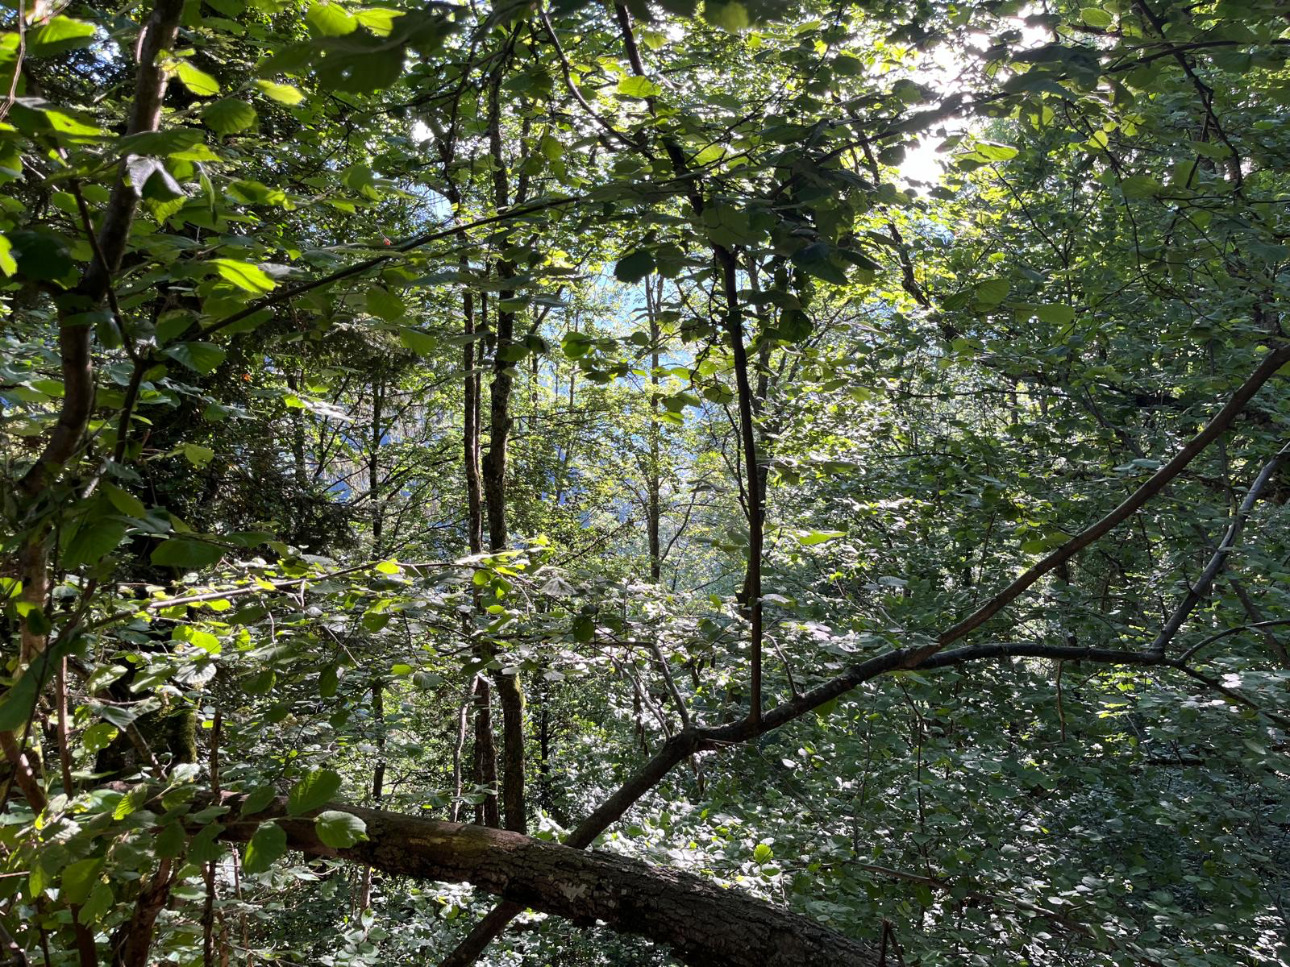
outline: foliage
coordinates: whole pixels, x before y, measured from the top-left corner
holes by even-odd
[[[420,849],[376,836],[373,810],[495,825],[696,874],[787,907],[911,964],[1275,964],[1287,957],[1290,476],[1286,466],[1288,21],[1273,0],[1079,4],[500,0],[485,4],[289,0],[159,0],[154,6],[21,5],[0,33],[0,582],[5,638],[0,705],[0,938],[14,962],[403,964],[443,961],[492,903],[485,889],[382,871],[381,852]],[[683,955],[603,928],[577,930],[534,905],[480,962],[643,966]]]

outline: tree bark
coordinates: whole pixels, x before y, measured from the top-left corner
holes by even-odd
[[[91,343],[92,328],[84,324],[82,315],[97,308],[107,296],[125,253],[140,191],[126,182],[126,165],[123,159],[94,243],[96,254],[75,287],[54,297],[59,320],[59,345],[64,391],[60,413],[40,455],[18,484],[24,514],[35,508],[75,455],[88,423],[95,397]],[[134,97],[125,133],[129,135],[158,130],[168,76],[157,60],[159,54],[174,47],[183,0],[159,0],[141,31]],[[19,553],[19,568],[23,585],[22,600],[43,608],[48,591],[48,523],[35,519]],[[45,648],[46,635],[32,628],[24,617],[21,623],[21,662],[28,662]]]
[[[621,933],[639,935],[667,946],[681,962],[708,967],[873,967],[880,963],[874,947],[835,932],[811,920],[687,873],[653,867],[635,860],[538,841],[513,832],[430,820],[360,807],[332,805],[363,819],[369,840],[346,849],[327,848],[317,837],[312,818],[277,818],[292,848],[310,855],[349,859],[391,874],[441,882],[469,883],[520,907],[563,917],[583,926],[600,922]],[[228,796],[223,803],[233,807],[223,840],[247,841],[262,822],[284,815],[285,800],[244,822],[237,818],[238,797]]]
[[[495,553],[506,549],[508,541],[505,477],[507,472],[507,446],[513,421],[510,405],[513,383],[514,363],[505,356],[514,339],[515,312],[501,308],[501,302],[512,293],[503,288],[496,315],[493,375],[490,391],[491,418],[488,450],[483,459],[483,475],[490,551]],[[508,675],[499,670],[493,676],[502,715],[503,782],[502,795],[504,821],[507,829],[518,832],[527,831],[527,813],[525,797],[524,701],[517,670]],[[493,170],[494,205],[500,211],[510,206],[509,186],[500,130],[500,93],[501,71],[494,75],[488,91],[488,131]],[[515,264],[503,256],[495,261],[498,280],[512,279],[516,273]],[[521,184],[517,201],[524,201],[524,190]]]

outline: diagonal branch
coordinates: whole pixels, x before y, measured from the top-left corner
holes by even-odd
[[[1290,457],[1290,443],[1288,443],[1266,464],[1251,486],[1237,512],[1233,517],[1223,538],[1198,580],[1189,589],[1149,648],[1152,653],[1163,655],[1165,650],[1196,606],[1208,592],[1214,581],[1225,565],[1240,536],[1241,532],[1261,493],[1278,468]]]

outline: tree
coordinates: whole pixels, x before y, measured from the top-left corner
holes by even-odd
[[[1276,962],[1285,952],[1286,533],[1284,267],[1286,18],[1275,2],[1070,6],[718,1],[359,5],[321,0],[160,0],[146,9],[20,6],[3,36],[0,235],[6,691],[0,697],[3,806],[0,935],[13,962],[219,963],[285,957],[328,963],[475,962],[497,941],[549,963],[1217,963]],[[655,942],[579,940],[564,920]],[[945,160],[928,180],[905,160],[936,145]]]

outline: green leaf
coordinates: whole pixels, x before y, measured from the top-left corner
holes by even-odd
[[[46,23],[27,32],[25,56],[33,58],[40,58],[53,56],[89,46],[93,41],[96,29],[92,24],[58,15],[53,17]]]
[[[577,615],[574,619],[571,630],[575,640],[584,643],[590,642],[595,636],[596,623],[592,615],[584,612]]]
[[[792,255],[792,261],[811,276],[836,285],[847,285],[847,278],[844,269],[832,259],[833,248],[826,242],[817,242],[806,246]]]
[[[847,532],[832,530],[828,531],[814,530],[796,536],[799,543],[805,546],[812,546],[841,537],[845,536]]]
[[[224,854],[224,845],[216,840],[225,827],[218,823],[210,823],[191,839],[188,845],[187,857],[190,862],[199,863],[215,862]]]
[[[636,76],[631,76],[620,79],[617,85],[617,94],[622,97],[643,99],[656,96],[662,92],[661,87],[645,78]]]
[[[181,61],[176,69],[176,74],[179,79],[190,92],[199,97],[211,97],[220,93],[220,85],[215,78],[186,61]]]
[[[252,695],[263,695],[269,693],[276,682],[276,671],[271,668],[266,668],[242,680],[242,690],[246,693]]]
[[[33,713],[39,694],[57,666],[81,639],[70,635],[66,639],[46,649],[0,698],[0,731],[18,731],[24,727]],[[44,614],[38,608],[27,614],[29,624],[34,614]],[[42,633],[48,633],[47,626]]]
[[[1091,27],[1102,29],[1109,28],[1112,24],[1114,19],[1111,13],[1102,9],[1093,7],[1086,7],[1081,9],[1080,14],[1083,23]]]
[[[12,244],[8,238],[0,234],[0,271],[6,276],[12,276],[18,269],[18,265],[12,254]]]
[[[297,88],[289,84],[257,79],[254,84],[263,94],[280,103],[289,106],[299,105],[304,99],[304,94]]]
[[[760,843],[754,848],[753,858],[756,863],[763,864],[770,861],[773,857],[773,851],[772,847],[764,843]]]
[[[1131,199],[1139,199],[1153,197],[1163,191],[1163,185],[1153,177],[1139,174],[1125,178],[1121,183],[1121,189],[1125,197]]]
[[[396,321],[405,315],[406,309],[403,302],[398,296],[381,286],[373,286],[367,290],[365,299],[367,308],[370,313],[386,321]]]
[[[171,538],[158,545],[151,553],[150,560],[154,565],[176,567],[186,569],[199,569],[213,565],[225,555],[225,549],[220,546],[186,538]]]
[[[242,803],[240,811],[242,815],[249,816],[261,811],[273,801],[276,795],[276,790],[270,784],[258,787],[247,795]]]
[[[248,129],[256,123],[257,115],[253,107],[247,102],[234,98],[225,98],[208,105],[202,112],[203,122],[216,133],[223,135],[229,135]]]
[[[257,295],[263,295],[273,290],[275,283],[271,277],[255,264],[222,258],[210,259],[207,264],[215,268],[220,277],[247,292]]]
[[[62,872],[61,880],[60,901],[67,904],[83,904],[99,881],[99,874],[104,864],[103,858],[89,858],[70,863]]]
[[[133,788],[117,802],[112,812],[112,818],[117,821],[123,820],[138,810],[148,801],[148,788],[141,785]]]
[[[127,523],[119,519],[98,517],[85,519],[81,521],[65,550],[62,563],[65,567],[72,568],[95,562],[114,551],[126,534]]]
[[[260,826],[253,835],[246,849],[243,862],[243,872],[250,874],[262,873],[270,869],[273,863],[287,851],[287,834],[277,823],[267,823]]]
[[[990,279],[979,283],[974,287],[973,292],[977,302],[988,307],[1000,304],[1007,296],[1011,289],[1010,283],[1005,279]]]
[[[158,856],[169,858],[177,857],[183,852],[187,839],[183,825],[177,821],[172,821],[164,827],[152,844]]]
[[[359,21],[337,4],[325,2],[311,4],[305,15],[305,20],[315,33],[324,37],[339,37],[351,33],[357,29]]]
[[[178,343],[164,350],[163,354],[204,375],[211,373],[222,363],[226,355],[225,350],[213,344],[200,342]]]
[[[213,460],[215,453],[213,449],[195,444],[185,443],[180,448],[186,460],[195,467],[205,467]]]
[[[407,348],[413,352],[423,356],[432,354],[437,346],[437,340],[435,336],[412,328],[401,328],[399,335],[400,342]]]
[[[1018,149],[1012,146],[993,142],[981,142],[976,146],[975,153],[992,162],[999,162],[1011,160],[1018,155]]]
[[[78,919],[82,923],[88,925],[94,924],[104,916],[115,904],[116,899],[111,887],[107,883],[98,882],[93,887],[89,900],[81,908]]]
[[[562,340],[562,350],[568,359],[577,359],[586,355],[592,347],[592,339],[584,333],[573,332],[565,335]]]
[[[334,810],[329,810],[319,814],[315,821],[315,828],[319,838],[325,845],[335,848],[347,848],[367,839],[365,822],[360,818],[350,813]]]
[[[1074,308],[1068,305],[1060,304],[1045,304],[1033,306],[1033,314],[1041,321],[1048,323],[1060,325],[1068,324],[1074,320],[1076,313]]]
[[[85,751],[91,754],[95,754],[108,746],[117,738],[120,733],[118,728],[107,722],[98,722],[88,727],[81,735],[80,742]]]
[[[394,50],[383,49],[367,52],[328,55],[317,68],[316,76],[322,85],[334,90],[352,93],[369,93],[389,87],[398,81],[403,71],[404,55],[401,48]]]
[[[656,264],[652,254],[648,250],[638,249],[619,260],[614,269],[615,278],[622,282],[630,284],[642,280],[654,270]]]
[[[104,481],[101,485],[101,489],[113,507],[121,513],[127,516],[141,519],[145,517],[147,512],[144,503],[133,495],[113,484]]]
[[[288,799],[288,812],[292,815],[300,815],[319,808],[329,802],[342,786],[341,777],[336,772],[326,769],[318,769],[310,772],[292,787]]]

